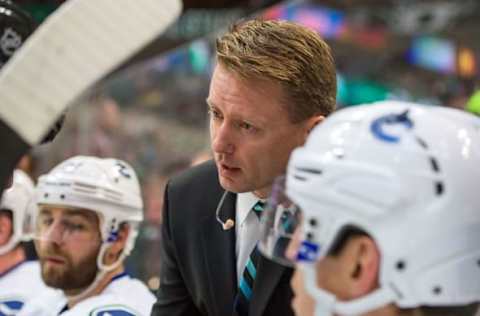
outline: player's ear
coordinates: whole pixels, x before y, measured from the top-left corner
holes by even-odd
[[[342,254],[343,259],[348,275],[349,283],[348,287],[349,291],[348,296],[351,298],[357,298],[366,295],[377,287],[378,283],[378,278],[380,259],[380,255],[377,247],[374,241],[369,236],[357,236],[348,241]]]
[[[307,127],[308,128],[307,130],[309,134],[313,128],[322,122],[325,118],[325,116],[321,115],[316,115],[312,117],[308,120]]]
[[[106,265],[113,264],[118,258],[122,252],[126,245],[128,237],[131,232],[130,226],[126,223],[122,223],[119,228],[117,239],[113,242],[111,244],[105,254],[104,260]]]
[[[304,134],[304,142],[314,127],[321,123],[325,118],[323,115],[316,115],[309,118],[304,122],[301,124],[303,124]]]

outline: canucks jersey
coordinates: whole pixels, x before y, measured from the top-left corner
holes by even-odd
[[[149,316],[153,305],[155,301],[155,297],[141,281],[132,278],[125,274],[120,274],[112,279],[108,286],[98,295],[90,297],[78,303],[71,309],[67,309],[67,302],[66,298],[55,293],[51,293],[36,300],[34,304],[26,307],[19,316],[83,316],[87,315],[96,316]]]
[[[47,287],[42,281],[40,273],[40,266],[38,261],[23,261],[2,274],[0,274],[0,316],[11,316],[15,315],[30,301],[40,293],[51,292],[56,291]]]

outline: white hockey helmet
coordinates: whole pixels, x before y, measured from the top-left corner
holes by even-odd
[[[421,306],[458,306],[480,301],[480,200],[477,193],[480,183],[480,120],[472,115],[455,109],[433,107],[401,102],[385,101],[338,111],[313,130],[304,145],[293,152],[288,165],[284,190],[280,184],[274,187],[271,200],[262,217],[262,237],[259,249],[268,257],[286,263],[285,250],[293,230],[290,225],[298,225],[301,242],[297,256],[297,265],[305,274],[306,289],[316,300],[316,315],[358,315],[392,303],[401,308],[413,308]],[[327,255],[345,231],[351,228],[362,230],[374,240],[380,252],[379,288],[366,296],[347,302],[339,302],[334,295],[318,287],[314,262]]]
[[[6,244],[0,246],[0,255],[3,255],[13,249],[19,242],[28,240],[29,238],[25,234],[24,228],[29,215],[29,208],[32,207],[32,203],[34,195],[34,183],[26,173],[19,169],[15,169],[13,176],[13,181],[12,186],[5,190],[0,202],[0,210],[9,210],[12,214],[12,234],[9,240]]]
[[[117,159],[106,159],[84,156],[76,156],[61,163],[49,172],[39,178],[37,188],[37,204],[40,206],[44,204],[65,207],[87,209],[95,212],[99,215],[100,223],[100,229],[103,242],[102,248],[97,261],[100,269],[107,271],[115,267],[104,267],[101,258],[108,245],[116,239],[120,223],[130,223],[130,233],[122,255],[122,259],[130,253],[134,246],[135,240],[138,234],[138,225],[143,219],[143,205],[139,183],[135,172],[129,164]]]

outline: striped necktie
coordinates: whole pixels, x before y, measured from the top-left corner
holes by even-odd
[[[248,316],[249,305],[252,295],[254,282],[257,275],[257,270],[258,262],[260,255],[256,245],[250,254],[248,259],[241,278],[237,295],[235,299],[235,309],[238,313],[239,316]],[[264,207],[265,203],[259,200],[253,207],[252,210],[259,220]]]

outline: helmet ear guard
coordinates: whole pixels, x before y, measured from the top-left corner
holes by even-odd
[[[130,254],[133,249],[134,245],[132,241],[134,241],[138,235],[138,228],[137,223],[128,222],[124,222],[118,224],[111,228],[108,239],[101,245],[100,251],[97,257],[97,265],[101,271],[107,272],[113,270],[121,264],[124,260]],[[125,240],[123,247],[114,261],[110,263],[105,263],[105,257],[107,253],[114,243],[118,242],[120,237],[122,233],[121,230],[127,230],[128,235]]]
[[[0,210],[9,210],[12,214],[12,234],[8,242],[4,245],[0,245],[0,256],[10,251],[22,241],[25,241],[29,239],[25,231],[26,223],[29,219],[31,208],[33,205],[32,200],[34,197],[34,184],[27,174],[21,170],[15,169],[13,176],[13,181],[12,186],[5,191],[0,201]]]
[[[436,306],[458,306],[480,301],[480,270],[478,266],[480,255],[480,201],[476,192],[480,184],[480,120],[474,116],[459,110],[399,102],[388,101],[341,110],[333,114],[311,132],[304,146],[293,150],[287,169],[285,193],[302,212],[302,239],[320,248],[317,260],[333,251],[346,230],[352,227],[367,234],[376,244],[381,254],[378,290],[358,299],[346,302],[338,302],[334,295],[320,288],[316,282],[315,266],[310,262],[301,260],[297,263],[301,270],[311,275],[305,277],[308,291],[317,301],[318,315],[330,315],[335,312],[341,315],[357,315],[392,303],[401,308],[414,308],[425,305]]]

